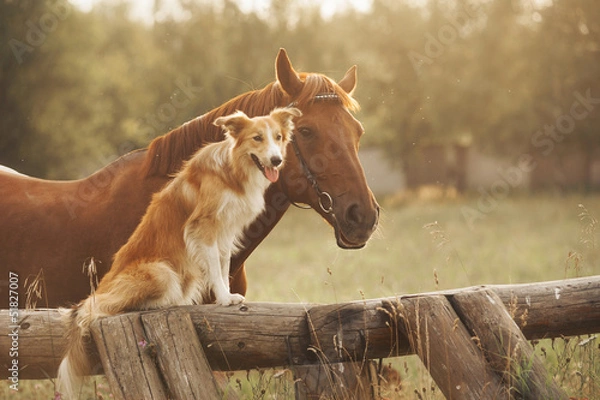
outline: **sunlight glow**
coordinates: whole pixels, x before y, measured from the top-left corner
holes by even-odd
[[[135,20],[151,23],[156,19],[160,20],[168,17],[172,17],[176,19],[185,19],[190,18],[180,6],[179,0],[162,0],[160,10],[155,16],[154,14],[155,0],[125,0],[131,6],[131,18]],[[339,12],[343,12],[354,9],[360,12],[366,12],[371,9],[372,0],[311,0],[307,2],[307,6],[320,5],[320,9],[324,18],[328,18]],[[260,14],[264,14],[269,8],[273,0],[236,0],[237,3],[243,12],[249,12],[254,11]],[[91,11],[93,7],[102,3],[107,4],[123,2],[121,0],[69,0],[72,4],[85,12]]]

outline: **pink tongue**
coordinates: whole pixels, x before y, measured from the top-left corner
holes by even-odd
[[[279,177],[279,170],[275,168],[269,167],[265,167],[264,172],[265,175],[268,180],[273,183],[277,181]]]

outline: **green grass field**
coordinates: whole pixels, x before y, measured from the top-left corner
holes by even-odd
[[[600,235],[590,217],[600,218],[600,195],[535,196],[515,195],[499,202],[496,208],[472,226],[466,223],[463,213],[466,207],[477,208],[477,198],[461,198],[443,201],[407,200],[400,206],[384,201],[380,229],[364,250],[342,250],[336,247],[332,230],[314,211],[292,209],[247,262],[249,286],[246,301],[331,303],[368,298],[376,298],[484,284],[503,284],[541,281],[600,274]],[[554,377],[574,397],[591,399],[600,397],[600,370],[598,341],[594,339],[582,344],[587,337],[568,340],[542,341],[536,348]],[[294,398],[289,374],[265,373],[254,371],[249,379],[241,372],[230,379],[230,390],[243,393],[243,398],[285,399]],[[405,399],[443,399],[439,391],[431,391],[433,383],[413,356],[391,361],[401,375],[402,385],[386,394],[391,398]],[[0,389],[0,398],[47,399],[53,398],[51,382],[23,382],[19,393],[9,392],[7,384]],[[98,379],[96,391],[108,398],[106,383]]]
[[[470,228],[463,216],[464,207],[476,207],[476,199],[464,199],[441,202],[410,202],[400,207],[386,207],[384,200],[380,228],[363,250],[343,250],[336,247],[332,229],[312,210],[291,209],[280,223],[248,260],[249,290],[246,298],[251,301],[318,302],[328,303],[367,298],[382,297],[483,284],[508,284],[560,279],[569,277],[600,274],[600,251],[583,232],[587,222],[580,219],[581,209],[578,205],[583,204],[592,216],[600,217],[600,197],[560,197],[512,197],[499,203],[497,208]],[[574,251],[582,258],[575,271]],[[600,240],[596,231],[595,240]]]

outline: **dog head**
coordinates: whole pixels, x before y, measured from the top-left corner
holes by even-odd
[[[234,159],[241,158],[251,162],[270,182],[276,182],[279,177],[279,171],[283,165],[287,146],[292,137],[294,127],[293,118],[303,115],[298,108],[275,108],[269,115],[250,118],[240,110],[228,116],[220,117],[215,120],[214,125],[222,127],[225,131],[226,138],[233,140],[234,144],[232,151]]]

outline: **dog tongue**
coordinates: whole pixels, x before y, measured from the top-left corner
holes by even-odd
[[[264,172],[265,176],[269,181],[273,183],[277,181],[279,176],[279,170],[275,168],[269,167],[265,167]]]

